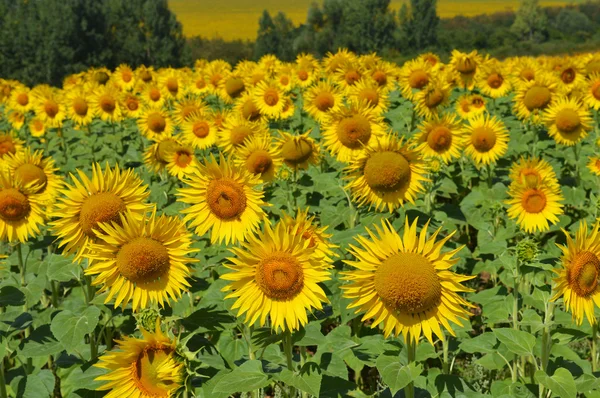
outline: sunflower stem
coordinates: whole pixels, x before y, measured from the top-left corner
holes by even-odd
[[[5,375],[4,377],[5,372],[4,365],[4,357],[3,357],[1,358],[0,359],[0,398],[6,398],[8,397],[7,393]]]
[[[54,308],[58,308],[59,303],[58,286],[56,282],[57,281],[51,280],[52,301],[52,305]]]
[[[515,330],[519,330],[518,318],[519,308],[519,301],[518,303],[519,295],[519,272],[520,262],[517,258],[515,265],[514,274],[513,300],[513,316],[512,314],[513,328]],[[512,382],[516,383],[518,379],[518,368],[519,356],[515,354],[513,362]]]
[[[21,287],[26,287],[26,263],[23,259],[22,247],[22,243],[19,242],[17,245],[18,262],[20,271],[20,275]],[[31,356],[30,358],[27,358],[26,365],[26,370],[25,368],[27,374],[31,374],[33,370],[33,364]],[[30,337],[31,331],[31,326],[28,326],[24,332],[26,339]],[[28,311],[28,307],[26,299],[23,306],[23,310],[26,314]]]
[[[285,330],[283,337],[284,349],[287,361],[287,366],[290,371],[294,372],[293,359],[293,351],[292,334],[290,330]],[[289,398],[295,398],[296,394],[295,388],[289,385]]]
[[[552,345],[552,341],[550,338],[550,328],[555,306],[554,302],[548,302],[546,306],[546,310],[542,338],[541,365],[541,369],[546,373],[549,360],[549,357]]]
[[[574,154],[575,160],[575,175],[576,185],[580,185],[580,175],[579,164],[580,150],[579,144],[576,144],[572,146]]]
[[[449,357],[449,341],[450,337],[442,339],[443,357],[442,370],[444,374],[449,374],[450,372],[450,365],[448,361]]]
[[[406,346],[407,352],[408,366],[415,362],[416,354],[416,342],[412,340],[412,336],[406,336]],[[411,381],[404,389],[405,395],[406,398],[415,398],[414,382]]]
[[[597,336],[598,338],[598,324],[596,321],[592,327],[592,347],[591,351],[592,361],[592,371],[595,372],[598,370],[598,348],[597,350],[598,341]]]

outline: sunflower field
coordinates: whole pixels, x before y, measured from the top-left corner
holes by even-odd
[[[496,60],[480,54],[454,51],[448,64],[430,52],[399,66],[372,54],[359,56],[343,49],[320,60],[304,53],[290,64],[268,55],[255,62],[197,61],[193,68],[94,68],[66,78],[62,87],[30,86],[0,78],[0,397],[285,397],[600,397],[598,323],[600,300],[600,111],[600,54]]]

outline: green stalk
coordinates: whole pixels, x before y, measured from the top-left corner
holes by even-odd
[[[579,161],[580,151],[579,144],[576,144],[572,146],[575,158],[575,174],[576,184],[579,185],[580,183],[580,178]]]
[[[52,280],[51,279],[52,298],[52,305],[54,308],[58,308],[59,299],[58,288],[56,281]]]
[[[4,358],[0,358],[0,398],[6,398],[8,397],[7,393],[5,375],[4,377],[5,372],[4,365]]]
[[[414,342],[410,336],[407,336],[406,345],[408,361],[408,365],[409,365],[415,362],[416,354],[416,342]],[[412,380],[404,389],[406,398],[415,398],[415,393],[414,383]]]
[[[519,276],[519,260],[517,259],[515,266],[514,276],[513,299],[514,297],[513,308],[513,330],[519,330],[518,318],[519,308],[518,298]],[[519,356],[515,354],[513,362],[512,382],[516,383],[518,379],[518,364]]]
[[[293,359],[293,351],[292,336],[291,331],[287,330],[283,334],[284,351],[286,356],[287,362],[287,366],[290,371],[294,372]],[[288,397],[292,398],[296,397],[296,392],[294,387],[290,386],[289,391]]]
[[[18,262],[20,271],[21,287],[26,287],[26,263],[23,259],[22,248],[22,243],[17,243]],[[26,367],[26,373],[31,374],[33,370],[33,365],[32,358],[27,358]],[[28,326],[25,330],[25,338],[29,338],[31,333],[31,326]],[[26,299],[23,307],[23,311],[28,313],[28,307]]]
[[[592,348],[591,352],[592,360],[592,371],[595,372],[598,370],[598,338],[597,340],[598,334],[598,323],[595,323],[592,328]]]
[[[442,341],[443,349],[443,357],[442,370],[444,374],[448,374],[450,373],[449,369],[450,369],[448,358],[449,360],[449,351],[448,353],[449,347],[449,336]]]

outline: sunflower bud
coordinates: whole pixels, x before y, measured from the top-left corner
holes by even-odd
[[[136,314],[137,325],[142,328],[149,332],[153,332],[156,329],[157,321],[160,321],[160,314],[158,310],[153,308],[147,308]]]
[[[522,263],[530,263],[536,260],[539,253],[539,249],[538,244],[533,240],[529,239],[525,239],[520,241],[517,245],[517,256],[518,260]]]

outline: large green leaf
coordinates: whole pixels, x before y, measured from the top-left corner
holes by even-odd
[[[509,350],[515,354],[524,356],[527,355],[532,355],[536,340],[534,336],[527,332],[506,328],[494,329],[493,333],[500,342],[506,345]]]
[[[214,392],[221,393],[232,394],[250,391],[265,387],[269,384],[269,379],[262,368],[261,360],[251,360],[244,363],[225,376],[221,378],[214,388]]]
[[[68,310],[62,311],[55,316],[51,323],[51,329],[52,333],[57,340],[61,342],[65,349],[70,352],[81,343],[85,335],[91,333],[98,323],[101,312],[99,308],[93,306],[88,308],[80,314],[76,314]]]
[[[376,362],[376,366],[385,384],[388,385],[393,395],[398,391],[406,386],[418,376],[422,373],[422,366],[414,363],[407,365],[402,365],[399,356],[392,355],[388,352],[385,352],[379,356]]]
[[[535,379],[542,385],[547,388],[560,398],[576,398],[577,394],[577,387],[574,379],[571,373],[566,368],[558,368],[552,376],[548,376],[544,371],[540,370],[535,373]]]

